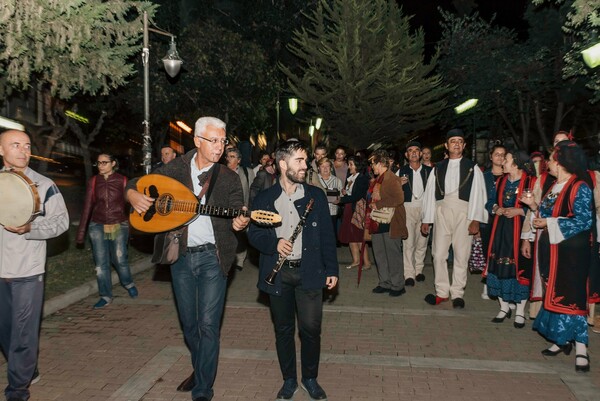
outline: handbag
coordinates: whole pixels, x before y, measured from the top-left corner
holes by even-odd
[[[381,224],[389,224],[391,221],[393,217],[395,211],[395,207],[382,207],[382,208],[374,210],[371,211],[370,215],[372,220],[373,220]]]
[[[366,207],[366,203],[365,199],[361,199],[356,202],[354,211],[351,218],[351,224],[362,230],[364,227],[365,223]]]
[[[484,271],[485,267],[485,259],[483,249],[482,241],[480,237],[473,238],[471,253],[468,262],[468,269],[471,274],[480,274]]]
[[[180,253],[180,238],[182,237],[184,228],[180,228],[169,232],[157,234],[154,239],[154,253],[151,262],[157,264],[173,264],[178,260]]]

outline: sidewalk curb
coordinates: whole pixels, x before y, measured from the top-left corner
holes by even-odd
[[[43,317],[51,315],[58,311],[84,299],[98,292],[97,282],[96,280],[92,280],[72,289],[65,293],[57,296],[49,300],[45,301],[43,311]],[[148,256],[136,262],[130,266],[131,274],[133,275],[147,270],[155,266],[155,264],[151,262],[151,255]],[[111,278],[113,285],[118,284],[119,281],[117,273],[113,271],[111,275]]]

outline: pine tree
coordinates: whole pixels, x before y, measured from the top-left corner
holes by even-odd
[[[130,58],[134,53],[139,51],[142,32],[141,14],[144,9],[153,15],[155,8],[150,2],[140,1],[114,0],[107,1],[99,0],[3,0],[0,4],[0,99],[15,90],[25,90],[36,81],[48,86],[52,95],[62,99],[68,99],[77,93],[107,94],[110,90],[125,84],[127,79],[134,71]]]
[[[361,146],[386,136],[398,139],[410,132],[431,125],[437,114],[446,106],[445,97],[450,90],[433,71],[436,65],[437,54],[427,64],[424,60],[424,32],[420,29],[411,35],[408,17],[404,16],[394,0],[321,0],[312,14],[307,16],[308,24],[294,34],[293,43],[289,45],[290,51],[301,60],[299,71],[281,65],[291,89],[299,98],[315,107],[318,113],[324,116],[329,126],[356,145]]]

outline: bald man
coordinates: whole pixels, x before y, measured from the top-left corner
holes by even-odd
[[[7,359],[7,372],[8,384],[5,390],[6,399],[15,401],[28,400],[30,396],[29,387],[36,371],[41,317],[43,301],[44,278],[46,255],[46,240],[58,236],[67,230],[69,225],[69,215],[63,198],[53,181],[29,168],[31,153],[31,142],[28,135],[21,131],[9,130],[0,134],[0,154],[3,158],[3,171],[12,170],[23,174],[36,184],[36,188],[40,201],[40,212],[31,222],[19,227],[4,226],[0,231],[0,346]]]

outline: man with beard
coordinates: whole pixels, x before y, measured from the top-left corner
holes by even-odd
[[[275,329],[277,354],[284,383],[277,395],[277,400],[290,400],[298,389],[295,342],[295,313],[297,309],[301,346],[302,386],[313,400],[327,400],[325,392],[317,382],[320,354],[323,288],[333,289],[338,281],[338,266],[334,233],[326,197],[321,189],[306,184],[307,164],[307,150],[302,142],[291,140],[282,144],[276,151],[276,162],[281,172],[280,178],[272,187],[259,193],[254,200],[253,208],[272,211],[282,215],[282,224],[274,229],[251,225],[248,234],[250,242],[260,253],[258,288],[269,294],[271,311]],[[302,232],[293,243],[288,240],[298,225],[311,199],[315,200],[308,215]],[[265,279],[277,264],[280,256],[286,258],[282,268],[275,278],[274,285],[266,284]]]
[[[178,387],[179,391],[192,391],[192,400],[197,401],[210,401],[214,395],[213,386],[216,376],[219,352],[220,324],[224,308],[227,276],[236,254],[237,241],[234,232],[243,230],[249,224],[249,218],[239,216],[234,219],[201,215],[184,227],[183,232],[177,236],[179,243],[179,257],[171,266],[172,284],[186,344],[190,350],[194,373]],[[193,191],[203,204],[238,209],[243,207],[243,193],[240,178],[236,173],[218,163],[228,142],[224,122],[214,117],[202,117],[196,121],[194,139],[195,149],[157,169],[156,173],[176,179]],[[131,180],[126,187],[128,200],[137,213],[144,213],[153,205],[154,199],[137,191],[136,180]],[[163,248],[153,250],[158,261]]]

